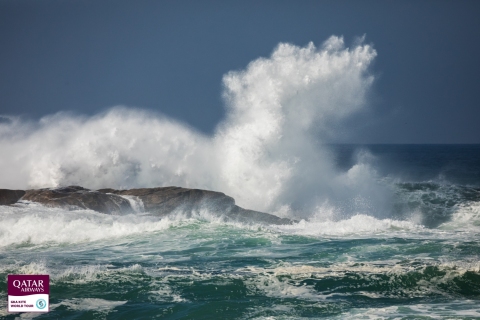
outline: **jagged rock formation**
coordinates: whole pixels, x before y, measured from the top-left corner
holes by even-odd
[[[93,210],[101,213],[118,215],[131,213],[135,211],[131,204],[134,199],[140,200],[143,205],[146,214],[162,217],[174,212],[178,212],[188,215],[206,209],[211,213],[221,216],[228,220],[233,220],[247,223],[251,222],[273,224],[292,224],[291,220],[282,218],[266,213],[244,209],[236,205],[234,199],[220,192],[174,187],[145,188],[124,190],[104,189],[94,191],[77,186],[71,186],[54,189],[20,190],[12,190],[0,189],[0,204],[6,205],[13,204],[20,199],[41,203],[46,206],[63,208],[71,210],[80,208]]]

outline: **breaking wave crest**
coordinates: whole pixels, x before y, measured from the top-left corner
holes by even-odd
[[[210,230],[214,234],[218,228],[231,228],[246,232],[258,230],[263,234],[270,234],[275,237],[286,235],[294,235],[307,237],[326,238],[403,237],[436,238],[447,239],[453,235],[449,232],[454,230],[457,237],[466,237],[480,230],[480,201],[465,200],[464,195],[456,193],[457,201],[444,209],[441,194],[436,196],[429,193],[430,198],[425,197],[424,191],[419,192],[414,188],[413,194],[402,194],[401,200],[410,199],[403,205],[408,207],[410,213],[400,217],[378,217],[361,213],[349,216],[342,216],[336,207],[328,206],[318,207],[316,212],[312,213],[309,219],[303,219],[291,225],[266,225],[260,221],[237,222],[227,218],[222,212],[211,211],[207,208],[192,212],[176,211],[163,218],[151,216],[141,210],[134,214],[123,216],[113,216],[82,209],[70,211],[58,208],[49,208],[38,204],[23,201],[14,206],[1,206],[2,225],[0,223],[0,248],[11,246],[27,246],[90,243],[97,241],[118,239],[163,233],[168,235],[174,229],[180,228],[181,234],[192,232],[189,228]],[[437,220],[435,228],[425,227],[425,221],[434,219],[436,214],[442,216]],[[471,190],[466,193],[468,199],[472,199]],[[432,209],[432,204],[441,208]],[[422,204],[417,200],[422,199]]]
[[[456,229],[457,234],[479,230],[478,205],[470,207],[464,206],[454,215],[452,221],[442,224],[438,229],[428,229],[414,220],[383,219],[361,214],[338,220],[320,218],[300,221],[291,225],[267,225],[257,221],[238,222],[227,219],[221,214],[207,210],[192,212],[175,212],[164,218],[135,214],[120,216],[107,215],[88,210],[67,211],[63,209],[45,207],[32,203],[24,203],[13,207],[1,207],[2,223],[0,227],[0,250],[13,246],[27,247],[44,246],[56,246],[66,244],[93,244],[98,241],[127,241],[149,237],[169,238],[174,232],[176,237],[196,232],[217,234],[226,228],[234,232],[252,232],[275,238],[291,235],[319,238],[336,238],[395,237],[448,238],[449,234],[443,234],[444,230]]]
[[[99,213],[88,210],[66,211],[62,209],[44,207],[40,205],[31,204],[26,206],[14,207],[2,207],[2,223],[0,227],[0,247],[12,245],[33,245],[53,243],[78,243],[95,241],[105,239],[123,237],[148,232],[153,232],[167,229],[175,222],[168,219],[161,220],[150,217],[132,215],[124,216],[112,216]]]

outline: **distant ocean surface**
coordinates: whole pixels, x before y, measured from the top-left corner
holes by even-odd
[[[372,207],[370,212],[363,202],[358,213],[346,215],[321,215],[286,226],[266,226],[252,222],[248,224],[226,222],[207,211],[194,213],[194,218],[184,218],[180,213],[163,219],[147,216],[143,213],[124,216],[111,216],[86,210],[68,211],[43,207],[37,204],[25,202],[15,207],[0,206],[0,318],[73,319],[426,319],[480,319],[480,145],[329,145],[329,149],[339,171],[347,170],[357,162],[359,152],[368,154],[370,164],[375,169],[378,182],[391,192],[380,207]],[[45,314],[8,314],[7,309],[7,274],[50,274],[50,312]]]

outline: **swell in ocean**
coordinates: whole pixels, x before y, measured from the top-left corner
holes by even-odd
[[[52,208],[23,200],[12,206],[0,206],[0,317],[8,319],[19,317],[57,318],[274,319],[321,318],[356,319],[438,318],[463,319],[480,318],[480,244],[480,147],[476,145],[457,146],[329,145],[333,137],[349,133],[344,121],[368,108],[369,96],[374,77],[369,68],[377,53],[363,41],[348,49],[340,37],[332,37],[319,47],[279,44],[270,57],[256,59],[243,70],[227,73],[223,79],[226,116],[210,137],[183,124],[153,112],[119,106],[92,117],[60,113],[34,121],[3,115],[0,124],[0,187],[19,189],[80,185],[91,189],[177,186],[221,191],[234,198],[239,206],[298,220],[293,225],[265,225],[255,221],[237,222],[222,219],[222,215],[207,209],[188,213],[179,210],[162,218],[149,215],[134,198],[136,213],[125,215],[107,215],[89,210]],[[49,274],[51,279],[50,312],[46,314],[9,314],[6,310],[6,274]]]

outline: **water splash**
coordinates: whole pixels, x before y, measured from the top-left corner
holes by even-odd
[[[218,126],[213,136],[206,136],[183,124],[155,113],[123,107],[117,107],[91,118],[62,113],[45,117],[36,123],[8,117],[0,125],[0,148],[5,156],[0,157],[0,185],[7,188],[30,188],[78,185],[93,189],[105,187],[120,188],[163,186],[173,185],[222,191],[235,198],[240,206],[256,210],[273,212],[280,211],[304,214],[328,199],[339,201],[359,197],[368,202],[374,194],[381,193],[382,188],[376,188],[371,169],[366,163],[360,163],[345,173],[336,171],[329,150],[321,143],[339,133],[338,129],[343,120],[365,107],[369,91],[374,79],[368,69],[377,52],[369,45],[360,43],[351,48],[346,48],[342,38],[333,36],[318,48],[311,42],[305,48],[285,43],[280,43],[269,58],[260,58],[250,63],[245,70],[230,72],[224,76],[223,81],[227,116]]]

